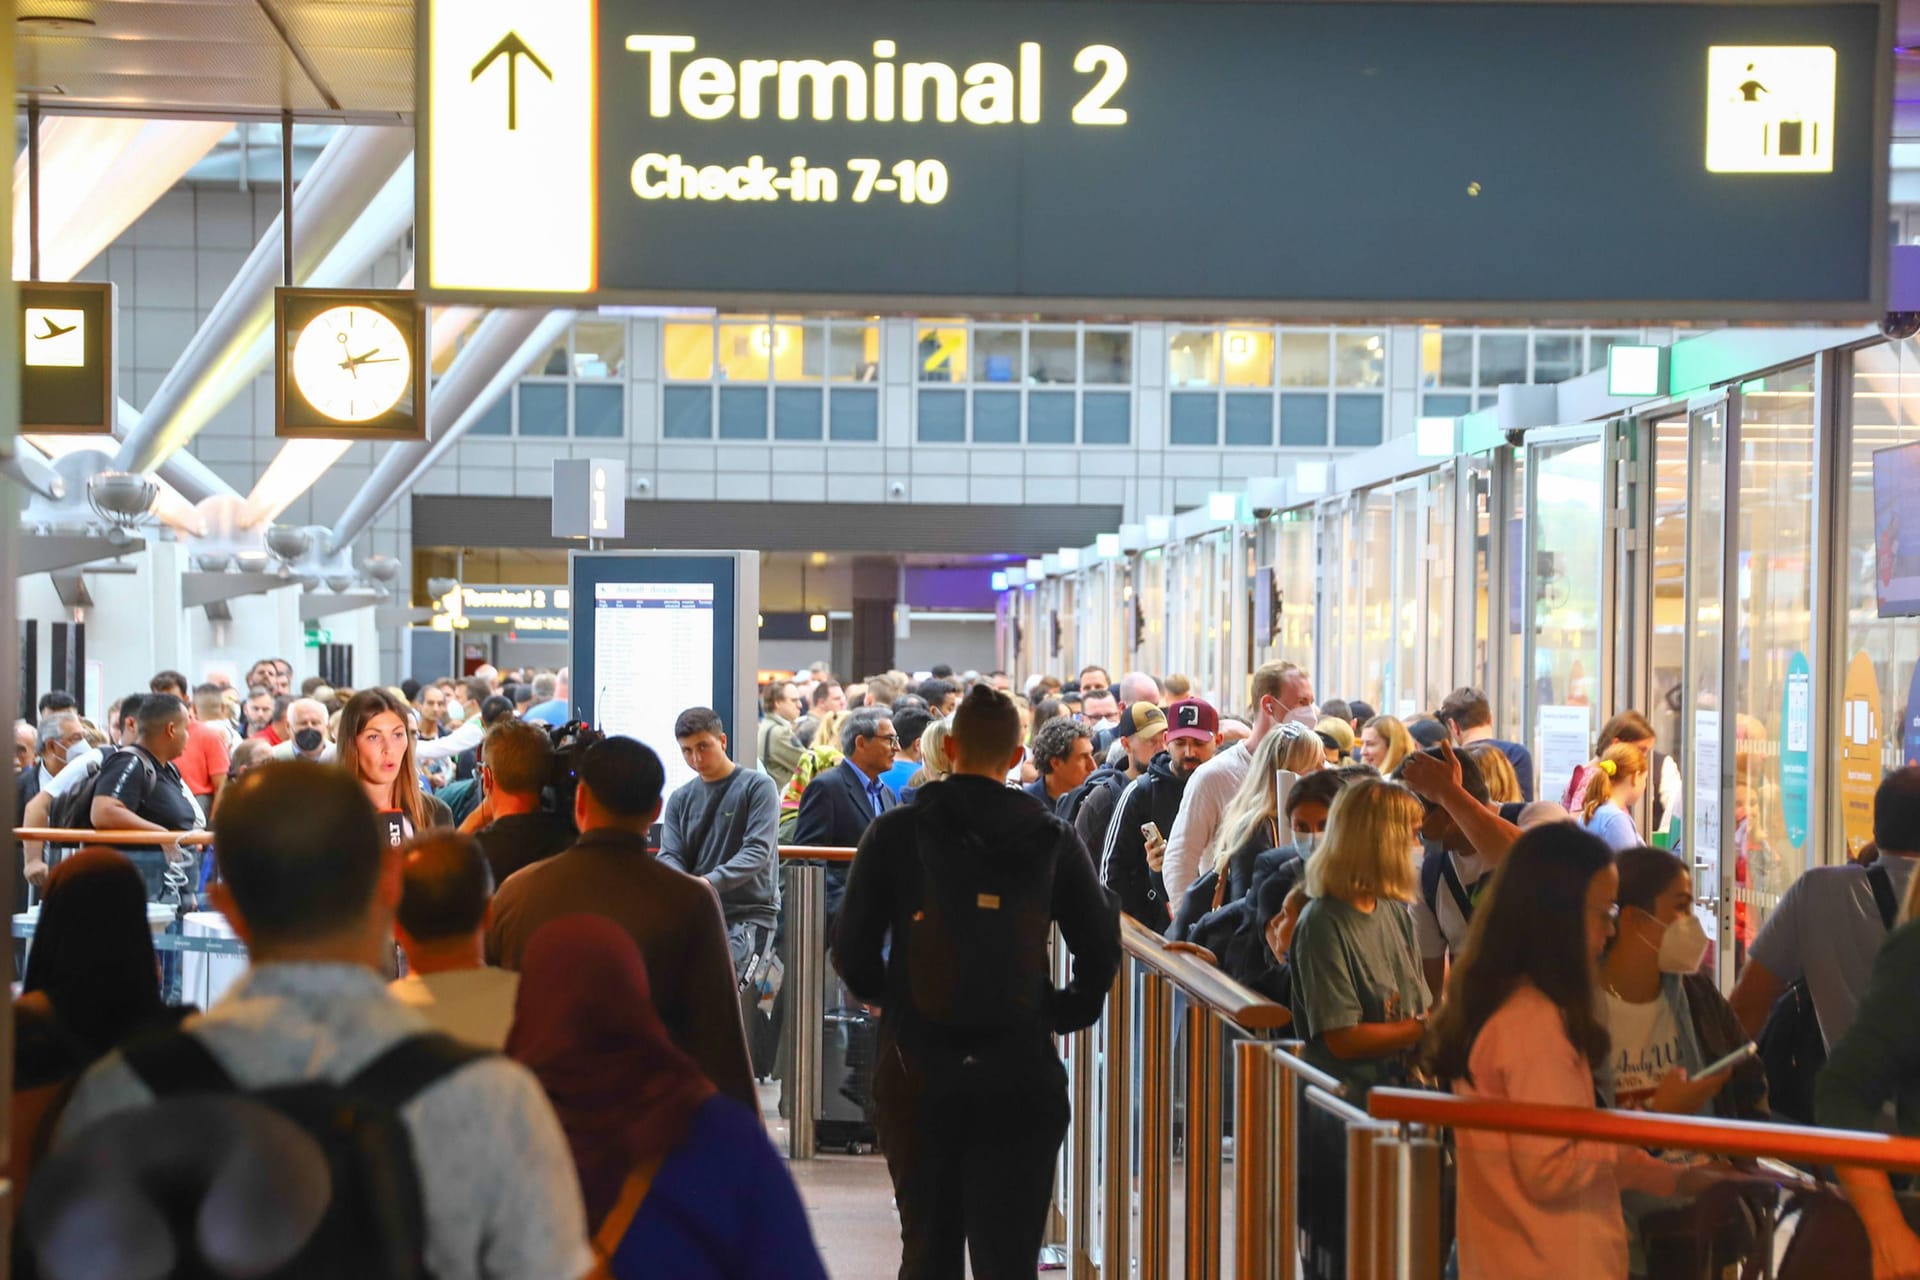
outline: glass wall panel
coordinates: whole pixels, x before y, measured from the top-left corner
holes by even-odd
[[[1536,334],[1533,339],[1533,361],[1532,380],[1536,383],[1556,383],[1582,374],[1582,337],[1578,334]]]
[[[1088,330],[1085,334],[1085,381],[1090,384],[1109,385],[1128,385],[1133,381],[1132,362],[1133,336],[1130,331]]]
[[[1131,411],[1131,394],[1127,392],[1089,392],[1082,394],[1082,414],[1081,437],[1083,444],[1127,444],[1130,439]]]
[[[706,323],[667,323],[664,327],[665,372],[669,379],[706,381],[713,377],[715,327]]]
[[[917,381],[946,383],[966,381],[968,366],[968,332],[965,321],[957,320],[922,321],[918,333],[916,359]]]
[[[1533,636],[1533,749],[1540,772],[1540,796],[1559,797],[1585,754],[1598,727],[1595,708],[1601,673],[1599,644],[1602,550],[1606,504],[1603,477],[1606,450],[1600,440],[1584,440],[1534,447],[1536,512],[1529,561],[1534,595]],[[1548,744],[1568,741],[1581,721],[1587,727],[1578,735],[1585,748],[1553,750]]]
[[[763,320],[750,323],[722,323],[719,327],[719,362],[721,380],[737,382],[766,381],[770,374],[772,353],[776,340],[774,327]]]
[[[1426,525],[1421,541],[1423,561],[1418,572],[1426,587],[1424,614],[1422,708],[1428,711],[1436,709],[1453,687],[1453,656],[1456,610],[1455,583],[1456,483],[1454,470],[1448,469],[1435,474],[1428,483]]]
[[[1493,388],[1503,384],[1526,383],[1528,379],[1528,337],[1523,334],[1482,333],[1479,340],[1478,386]]]
[[[1848,503],[1844,582],[1848,629],[1845,650],[1834,658],[1850,664],[1854,654],[1866,654],[1872,664],[1879,697],[1872,711],[1882,734],[1880,768],[1890,770],[1906,763],[1920,763],[1920,742],[1913,742],[1920,710],[1920,616],[1879,616],[1878,549],[1884,527],[1889,548],[1898,547],[1900,525],[1920,517],[1915,493],[1888,486],[1889,503],[1875,505],[1874,452],[1920,441],[1920,341],[1875,345],[1853,353],[1847,405],[1851,412],[1852,440],[1849,474],[1845,482]],[[1843,812],[1837,780],[1829,773],[1830,811],[1837,829]],[[1835,862],[1855,851],[1850,848],[1824,848],[1824,861]],[[1836,738],[1848,720],[1838,712],[1828,716]]]
[[[1335,338],[1335,385],[1344,388],[1376,388],[1385,384],[1385,335],[1378,333],[1351,333],[1341,332]]]
[[[879,325],[834,321],[829,325],[827,378],[835,381],[878,382],[879,342]]]
[[[1405,719],[1415,717],[1421,708],[1417,675],[1424,629],[1421,625],[1421,546],[1423,541],[1419,509],[1420,495],[1418,487],[1403,487],[1394,493],[1394,585],[1393,656],[1390,677],[1392,714]]]
[[[1168,383],[1169,387],[1208,387],[1217,385],[1219,377],[1218,356],[1218,332],[1211,330],[1183,330],[1172,333],[1169,343]]]
[[[624,436],[624,388],[618,385],[597,386],[585,385],[574,387],[574,432],[577,437],[616,438]]]
[[[1654,449],[1651,548],[1647,571],[1651,579],[1649,672],[1653,703],[1647,710],[1660,749],[1678,765],[1686,759],[1686,744],[1691,725],[1685,713],[1684,673],[1687,631],[1688,419],[1684,413],[1649,424]],[[1664,814],[1660,831],[1670,837],[1677,829],[1678,815],[1670,810]]]
[[[625,374],[627,326],[622,320],[583,320],[576,323],[573,330],[574,348],[574,375],[580,378],[620,378]]]
[[[1493,467],[1488,454],[1474,454],[1461,459],[1461,481],[1468,489],[1467,519],[1471,520],[1470,587],[1471,652],[1468,658],[1465,683],[1494,695],[1493,648],[1500,635],[1491,597],[1497,583],[1493,575],[1497,525],[1493,513]]]
[[[1360,696],[1383,714],[1391,714],[1395,707],[1390,697],[1393,654],[1393,497],[1388,491],[1375,489],[1363,497],[1360,518],[1360,537],[1356,544],[1361,570],[1359,585],[1359,614]]]
[[[1030,381],[1038,383],[1076,383],[1079,379],[1078,334],[1071,330],[1050,330],[1034,329],[1028,333],[1029,356],[1031,364]]]
[[[1323,331],[1288,331],[1281,334],[1280,383],[1286,387],[1325,387],[1330,385],[1330,335]]]
[[[1231,387],[1272,387],[1274,383],[1274,336],[1271,330],[1245,330],[1227,329],[1224,335],[1224,385]]]
[[[1279,579],[1280,608],[1279,619],[1279,656],[1309,667],[1314,664],[1317,603],[1315,589],[1314,534],[1316,527],[1310,508],[1283,513],[1280,517],[1278,555],[1275,571]],[[1313,672],[1317,679],[1324,678],[1320,672]]]
[[[1808,362],[1743,385],[1739,399],[1741,419],[1737,465],[1739,539],[1736,665],[1728,691],[1737,716],[1733,729],[1734,783],[1730,830],[1734,857],[1736,974],[1750,940],[1786,888],[1808,863],[1807,774],[1782,775],[1782,751],[1789,733],[1789,672],[1806,665],[1812,653],[1816,494],[1815,487],[1814,367]],[[1811,686],[1795,678],[1791,724],[1800,749],[1808,746]]]
[[[1024,377],[1024,368],[1021,330],[1014,328],[998,328],[976,327],[973,335],[974,349],[972,359],[973,380],[977,382],[1003,384],[1020,382]]]
[[[1422,387],[1474,387],[1474,335],[1470,332],[1444,330],[1429,328],[1422,331]]]
[[[1493,708],[1502,738],[1522,742],[1527,734],[1527,671],[1525,666],[1527,553],[1525,537],[1527,480],[1527,451],[1520,449],[1505,449],[1500,454],[1505,471],[1503,540],[1496,549],[1495,571],[1501,575],[1501,611],[1505,618],[1496,620],[1506,648],[1501,660],[1502,690]]]
[[[522,383],[519,387],[519,434],[524,437],[565,437],[568,433],[568,388],[563,384],[537,383]]]

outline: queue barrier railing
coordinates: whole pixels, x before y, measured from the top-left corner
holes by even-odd
[[[820,1101],[822,1048],[828,957],[825,906],[827,866],[850,864],[856,851],[849,847],[780,846],[785,929],[780,959],[783,966],[782,990],[786,995],[778,1055],[784,1094],[788,1100],[787,1156],[791,1160],[812,1160],[815,1154],[815,1123]]]

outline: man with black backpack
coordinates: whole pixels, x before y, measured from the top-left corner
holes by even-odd
[[[1010,699],[983,684],[974,686],[955,714],[946,744],[955,773],[913,803],[881,814],[866,828],[847,883],[833,950],[834,963],[855,995],[881,1005],[880,1060],[874,1084],[878,1129],[897,1198],[903,1242],[902,1278],[959,1275],[965,1254],[980,1280],[1033,1276],[1043,1238],[1056,1158],[1068,1121],[1067,1078],[1051,1039],[1097,1021],[1120,960],[1117,906],[1099,884],[1078,838],[1062,820],[1002,783],[1020,757],[1019,719]],[[1052,986],[1048,940],[1055,921],[1073,957],[1072,979],[1064,991]]]
[[[325,1210],[290,1261],[261,1275],[568,1280],[592,1267],[579,1188],[565,1139],[537,1080],[517,1063],[430,1031],[420,1015],[389,997],[380,976],[402,888],[400,853],[388,846],[374,808],[357,780],[336,769],[292,761],[261,766],[226,789],[214,825],[221,875],[214,898],[250,951],[250,970],[212,1010],[163,1038],[136,1042],[102,1060],[83,1077],[61,1121],[56,1145],[97,1149],[111,1124],[139,1131],[157,1106],[215,1133],[239,1126],[213,1123],[228,1102],[260,1104],[296,1126],[330,1181]],[[158,1169],[126,1188],[81,1179],[64,1195],[28,1203],[23,1223],[28,1239],[50,1240],[48,1222],[86,1220],[88,1195],[117,1206],[163,1185],[169,1198],[153,1217],[194,1224],[196,1212],[218,1214],[225,1200],[183,1160],[182,1169]],[[197,1274],[201,1241],[221,1241],[275,1208],[269,1201],[175,1236],[182,1274]],[[273,1152],[255,1152],[256,1169],[277,1166]],[[234,1104],[236,1118],[259,1110]]]
[[[1759,1040],[1768,1070],[1770,1103],[1774,1112],[1811,1124],[1812,1083],[1825,1061],[1825,1051],[1846,1033],[1869,981],[1880,945],[1894,925],[1920,855],[1920,768],[1910,766],[1886,775],[1875,794],[1874,829],[1878,858],[1870,867],[1854,863],[1809,868],[1788,889],[1756,935],[1729,1001],[1747,1033]]]

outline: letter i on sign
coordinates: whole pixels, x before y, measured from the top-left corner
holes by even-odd
[[[427,82],[422,93],[422,158],[427,170],[423,277],[428,288],[551,293],[581,292],[595,288],[597,255],[595,0],[422,0]]]

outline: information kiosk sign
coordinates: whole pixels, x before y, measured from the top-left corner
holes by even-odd
[[[758,715],[758,552],[573,552],[569,559],[572,716],[587,719],[605,734],[635,737],[655,750],[665,766],[668,793],[695,777],[678,752],[671,728],[679,712],[698,705],[718,709],[727,726],[736,763],[752,768]]]
[[[436,301],[606,302],[1077,313],[1534,317],[1560,303],[1595,317],[1875,319],[1883,290],[1893,8],[1890,0],[1729,3],[1245,2],[997,0],[420,0],[418,119],[421,291]]]

